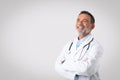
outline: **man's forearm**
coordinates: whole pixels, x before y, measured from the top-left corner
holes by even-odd
[[[61,64],[57,63],[56,66],[56,71],[62,76],[68,79],[73,80],[75,75],[75,72],[73,72],[66,70],[63,68],[63,64]]]

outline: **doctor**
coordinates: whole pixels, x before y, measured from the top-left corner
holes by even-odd
[[[86,11],[81,11],[81,12],[78,16],[76,23],[76,28],[78,32],[78,37],[77,37],[73,40],[67,43],[64,47],[60,55],[57,59],[56,63],[55,64],[55,69],[60,75],[64,77],[68,80],[100,80],[98,71],[99,69],[99,62],[102,55],[103,51],[102,47],[100,45],[91,34],[91,31],[94,29],[95,25],[95,20],[93,16],[90,12]]]

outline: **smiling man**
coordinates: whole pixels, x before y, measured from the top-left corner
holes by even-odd
[[[100,80],[98,70],[99,72],[99,62],[103,52],[103,50],[99,43],[98,43],[92,35],[91,32],[94,29],[95,25],[95,21],[94,17],[90,12],[86,11],[81,11],[79,15],[78,16],[76,23],[76,29],[78,32],[78,37],[73,40],[72,42],[68,42],[63,49],[55,64],[55,69],[58,73],[64,77],[69,80]]]

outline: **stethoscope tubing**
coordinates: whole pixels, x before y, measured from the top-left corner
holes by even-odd
[[[79,60],[81,60],[85,55],[89,49],[91,42],[94,40],[94,38],[91,39],[91,41],[85,45],[83,46],[81,53],[79,57],[80,59]],[[70,51],[73,44],[73,42],[72,41],[69,48],[69,55],[71,51]],[[83,51],[86,46],[88,46],[83,56],[81,57],[81,55],[83,53]],[[81,57],[81,58],[80,57]]]

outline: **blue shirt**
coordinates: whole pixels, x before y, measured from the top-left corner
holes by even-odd
[[[80,45],[80,44],[86,40],[91,34],[88,34],[88,35],[77,41],[76,46],[76,50]]]

